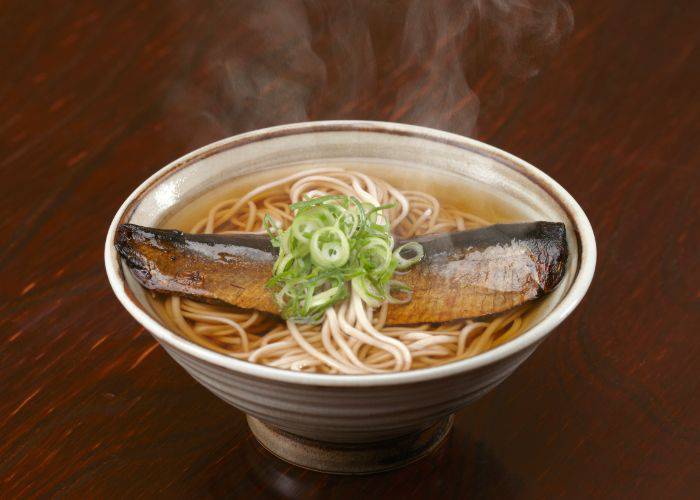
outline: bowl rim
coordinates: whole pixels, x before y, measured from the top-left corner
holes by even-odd
[[[504,151],[474,139],[443,131],[420,126],[389,122],[357,120],[332,120],[303,122],[276,126],[239,134],[211,143],[182,156],[160,169],[144,181],[133,191],[116,212],[106,236],[104,255],[107,277],[115,295],[128,312],[161,343],[209,364],[251,376],[274,381],[313,386],[349,387],[398,385],[426,381],[450,376],[480,368],[524,351],[538,344],[573,311],[583,298],[592,280],[596,263],[596,244],[592,227],[582,208],[566,190],[549,176],[524,160]],[[241,145],[285,136],[324,132],[350,132],[354,131],[416,137],[476,152],[493,158],[536,183],[553,197],[567,213],[574,227],[579,247],[579,267],[570,288],[555,307],[542,320],[520,336],[495,348],[470,358],[419,370],[381,374],[351,375],[318,374],[286,370],[253,363],[227,356],[194,344],[166,328],[153,318],[139,305],[122,276],[120,263],[113,245],[117,227],[125,217],[130,217],[142,196],[171,174],[204,158]]]

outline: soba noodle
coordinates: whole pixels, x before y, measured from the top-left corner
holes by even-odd
[[[318,325],[295,324],[292,320],[285,322],[251,310],[242,310],[223,305],[212,305],[177,296],[150,296],[149,300],[166,326],[194,342],[212,350],[247,361],[284,369],[335,374],[366,374],[402,371],[429,367],[471,357],[510,340],[521,333],[525,309],[521,308],[487,321],[458,321],[438,325],[386,326],[387,305],[374,309],[368,307],[354,291],[349,298],[326,311],[323,321]],[[432,195],[418,191],[400,191],[381,178],[338,168],[320,168],[296,173],[253,189],[240,198],[225,200],[212,207],[208,214],[189,230],[193,233],[263,232],[263,219],[267,213],[285,228],[294,219],[288,205],[309,196],[336,194],[351,195],[374,205],[396,204],[394,208],[383,211],[396,235],[402,237],[477,228],[491,223],[455,207],[444,206]]]

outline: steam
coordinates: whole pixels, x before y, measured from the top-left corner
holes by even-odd
[[[445,129],[469,135],[474,131],[479,110],[479,100],[468,84],[462,65],[459,47],[462,37],[473,21],[478,4],[474,2],[423,2],[416,0],[411,3],[407,13],[400,59],[407,63],[406,71],[418,68],[417,75],[402,85],[398,92],[394,109],[390,117],[394,121],[399,121]]]
[[[311,47],[312,34],[304,3],[299,0],[272,0],[248,3],[236,28],[243,30],[244,42],[227,37],[225,33],[216,35],[230,42],[214,49],[205,59],[206,72],[217,87],[197,89],[196,98],[203,104],[200,109],[211,125],[220,129],[222,135],[259,128],[275,124],[308,120],[310,103],[314,92],[324,87],[326,80],[326,65]],[[245,48],[245,58],[241,54]]]
[[[371,0],[362,1],[330,2],[326,0],[306,3],[312,16],[316,16],[321,27],[317,49],[322,56],[327,69],[328,79],[324,88],[319,89],[317,105],[309,114],[318,115],[323,112],[326,118],[345,118],[361,103],[365,103],[375,95],[377,87],[377,68],[372,36],[367,20],[369,7]]]
[[[563,36],[569,33],[573,25],[573,15],[568,4],[560,1],[504,0],[484,0],[428,1],[414,0],[408,8],[400,58],[415,75],[400,87],[391,119],[443,129],[471,136],[475,129],[480,107],[479,99],[468,83],[466,61],[478,58],[490,60],[492,66],[497,66],[506,74],[521,78],[530,78],[538,73],[542,58],[549,55],[559,44]]]
[[[323,119],[381,119],[423,125],[473,136],[481,104],[475,90],[486,74],[500,81],[527,79],[536,76],[574,26],[571,8],[564,0],[412,0],[405,2],[375,2],[368,0],[329,2],[322,0],[262,0],[251,2],[221,3],[220,18],[196,29],[211,30],[212,44],[200,58],[201,73],[189,71],[189,80],[175,86],[170,101],[190,121],[189,132],[204,124],[206,139],[283,123]]]

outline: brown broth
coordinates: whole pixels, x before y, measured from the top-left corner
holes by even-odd
[[[448,205],[495,223],[526,221],[533,220],[533,216],[528,214],[525,208],[485,187],[476,184],[455,173],[423,169],[408,168],[390,164],[362,165],[345,163],[339,164],[324,164],[324,166],[338,166],[372,175],[384,179],[399,189],[422,191],[435,196],[441,204]],[[189,230],[208,213],[211,207],[224,200],[241,197],[256,187],[301,170],[305,167],[282,167],[242,176],[226,182],[215,188],[171,209],[158,226],[165,228]]]

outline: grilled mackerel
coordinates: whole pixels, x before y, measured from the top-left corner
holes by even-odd
[[[387,324],[435,323],[459,319],[483,317],[507,311],[548,294],[558,285],[564,275],[568,253],[564,223],[534,222],[510,224],[499,224],[473,230],[422,236],[398,242],[397,246],[415,240],[424,247],[424,258],[398,278],[413,288],[413,294],[411,302],[389,306]],[[118,228],[115,244],[116,248],[135,277],[145,288],[158,292],[178,294],[202,300],[228,303],[238,307],[276,314],[280,313],[270,291],[265,288],[278,254],[266,235],[252,234],[196,234],[124,224]]]

